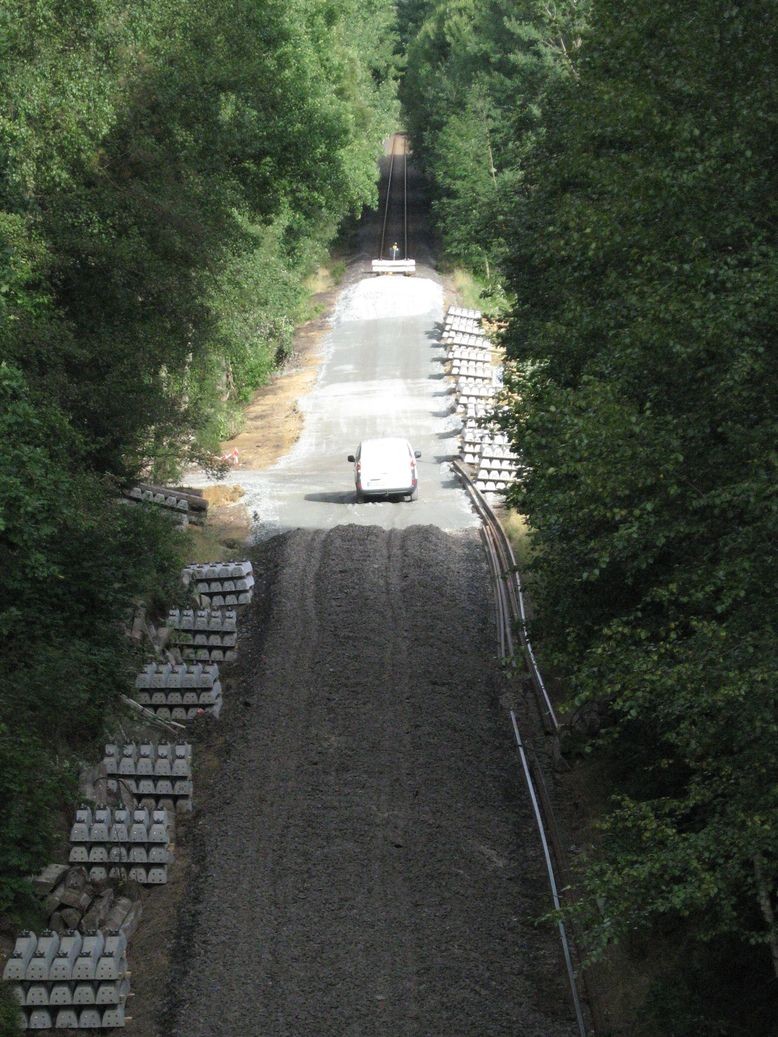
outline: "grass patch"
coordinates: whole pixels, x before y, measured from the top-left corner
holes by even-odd
[[[505,313],[509,306],[509,301],[504,291],[499,283],[479,276],[466,268],[454,266],[449,272],[456,292],[465,307],[479,309],[494,317],[498,317]]]
[[[187,542],[187,559],[189,564],[227,561],[240,557],[240,550],[228,547],[222,540],[223,532],[217,525],[207,524],[203,526],[190,525],[186,532]]]
[[[518,567],[523,579],[523,571],[533,558],[533,547],[531,533],[526,517],[515,511],[507,509],[499,513],[500,521],[511,545]]]
[[[346,259],[330,256],[304,282],[307,295],[297,319],[297,323],[301,324],[318,318],[326,312],[329,306],[328,302],[316,297],[335,288],[343,281],[347,268]]]
[[[462,301],[462,305],[469,308],[480,309],[484,306],[481,293],[485,286],[483,282],[475,277],[470,271],[460,267],[455,267],[451,273],[453,285],[458,296]]]
[[[330,274],[333,282],[336,286],[341,283],[346,272],[347,266],[345,259],[338,259],[330,261]]]

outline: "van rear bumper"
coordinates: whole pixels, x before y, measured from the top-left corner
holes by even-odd
[[[385,497],[411,494],[416,488],[416,484],[399,487],[376,487],[366,488],[357,486],[357,491],[361,493],[365,498],[374,497]]]

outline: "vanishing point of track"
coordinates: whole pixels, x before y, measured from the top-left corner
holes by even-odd
[[[387,258],[408,259],[407,171],[407,138],[402,134],[393,134],[391,141],[391,149],[389,160],[378,251],[377,256],[382,259]],[[401,256],[386,256],[387,242],[391,240],[398,242],[402,239]]]

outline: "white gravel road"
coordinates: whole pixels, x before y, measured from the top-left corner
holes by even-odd
[[[304,420],[302,433],[291,452],[266,471],[237,470],[228,474],[227,483],[238,483],[246,490],[245,502],[254,519],[254,539],[260,540],[292,528],[327,529],[346,522],[400,529],[422,523],[453,531],[474,526],[478,523],[447,462],[457,451],[457,432],[461,424],[452,410],[453,396],[442,374],[443,349],[437,341],[436,326],[443,316],[443,290],[432,271],[422,272],[415,277],[365,275],[346,285],[338,296],[317,382],[312,392],[298,403]],[[419,500],[412,503],[400,501],[356,502],[351,465],[345,460],[362,439],[381,435],[406,437],[422,455],[419,465]],[[192,486],[210,481],[204,476],[187,479]]]

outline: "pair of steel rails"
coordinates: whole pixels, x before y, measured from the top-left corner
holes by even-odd
[[[393,201],[393,189],[396,196],[399,187],[403,246],[402,256],[392,256],[391,259],[408,259],[407,180],[407,142],[404,134],[395,134],[392,138],[391,151],[389,159],[389,166],[378,253],[380,259],[385,258],[385,252],[390,212],[395,223],[397,219],[396,205]],[[401,159],[402,169],[395,172],[396,159]],[[398,153],[397,148],[398,142],[402,142],[402,150]]]
[[[481,529],[495,592],[499,658],[506,663],[512,663],[517,657],[517,641],[523,655],[543,728],[547,735],[557,738],[560,727],[558,719],[538,666],[527,631],[527,616],[522,585],[512,548],[503,528],[492,508],[474,484],[463,464],[456,459],[451,465],[464,486],[481,521]],[[558,911],[561,907],[560,880],[564,886],[565,858],[546,781],[534,750],[523,738],[515,710],[510,710],[512,728],[541,843],[554,909]],[[586,1037],[590,1031],[585,1017],[579,972],[576,966],[577,954],[571,937],[563,921],[557,922],[579,1034]]]

